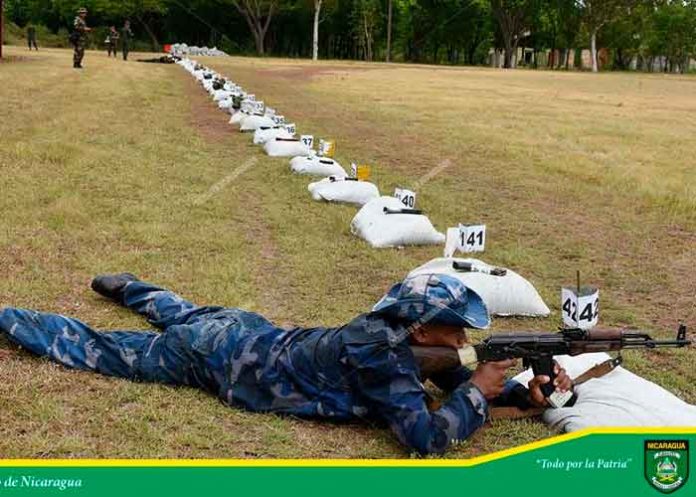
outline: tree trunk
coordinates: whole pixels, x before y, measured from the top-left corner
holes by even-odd
[[[365,39],[365,61],[373,61],[372,44],[372,35],[370,31],[368,22],[367,13],[363,11],[363,23]]]
[[[312,61],[318,61],[319,37],[319,23],[320,13],[322,5],[322,0],[314,0],[315,12],[314,11],[313,33],[312,59]]]
[[[255,31],[254,36],[257,54],[260,55],[264,55],[264,41],[262,37],[261,38],[261,34]]]
[[[264,40],[274,13],[275,3],[271,2],[268,6],[268,10],[266,14],[264,22],[262,13],[259,6],[254,9],[245,3],[243,7],[238,1],[232,1],[235,7],[244,18],[254,38],[258,55],[264,55],[265,51],[264,46]]]
[[[592,68],[592,72],[597,73],[599,69],[598,66],[598,56],[596,43],[597,31],[596,29],[592,29],[590,38],[591,44],[591,52]]]
[[[149,26],[140,16],[136,16],[138,20],[143,26],[146,32],[150,38],[153,50],[153,51],[158,52],[160,51],[160,46],[158,40],[156,36]]]
[[[387,29],[387,35],[386,58],[386,62],[391,62],[391,55],[392,33],[393,1],[394,0],[389,0],[388,3]]]
[[[3,51],[4,33],[4,11],[3,0],[0,0],[0,58],[2,58]]]
[[[504,61],[503,68],[512,68],[512,64],[513,48],[509,43],[505,42],[504,53]]]

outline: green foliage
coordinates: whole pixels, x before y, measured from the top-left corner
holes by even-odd
[[[565,51],[588,48],[591,33],[596,33],[599,47],[610,49],[614,68],[625,69],[637,58],[647,67],[649,60],[666,60],[668,65],[681,69],[696,51],[696,2],[692,0],[393,0],[392,59],[396,61],[459,64],[484,64],[491,48],[507,49],[511,56],[519,45],[540,52],[551,50]],[[57,43],[63,40],[58,30],[69,30],[77,8],[83,5],[89,9],[88,24],[93,27],[121,26],[125,19],[131,19],[137,44],[147,43],[156,50],[161,43],[182,42],[198,45],[217,46],[231,53],[255,53],[258,49],[258,36],[265,23],[265,8],[274,3],[271,21],[263,35],[264,53],[304,58],[311,55],[314,0],[254,0],[247,0],[251,8],[258,4],[261,21],[254,30],[250,28],[249,21],[230,0],[4,0],[7,19],[22,29],[30,23],[45,27],[48,31],[40,33],[40,38]],[[319,57],[382,60],[386,52],[388,0],[323,0],[320,20]],[[551,58],[549,67],[561,69],[565,65]],[[9,33],[6,39],[12,44],[17,35]]]
[[[65,48],[69,47],[68,36],[69,35],[67,29],[60,29],[55,33],[45,26],[41,25],[34,25],[39,47]],[[27,41],[26,31],[26,27],[20,27],[14,23],[10,22],[5,24],[5,42],[10,45],[26,45]]]

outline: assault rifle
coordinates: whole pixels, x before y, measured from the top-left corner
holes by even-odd
[[[475,367],[476,363],[498,361],[522,358],[524,368],[531,367],[535,376],[540,375],[548,376],[552,381],[541,386],[542,391],[552,407],[573,406],[577,396],[572,392],[560,393],[555,391],[553,381],[555,377],[553,355],[577,355],[596,352],[619,351],[626,349],[651,349],[669,347],[678,348],[690,345],[691,341],[686,339],[687,329],[683,324],[679,326],[675,340],[659,341],[652,338],[646,333],[638,331],[565,329],[557,333],[539,333],[527,332],[497,333],[491,335],[478,344],[456,349],[445,347],[411,346],[422,376],[423,381],[434,374],[454,370],[462,366]],[[614,362],[614,367],[621,362]]]

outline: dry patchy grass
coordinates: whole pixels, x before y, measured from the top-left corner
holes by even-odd
[[[366,309],[411,268],[441,254],[441,247],[373,250],[348,232],[355,208],[312,203],[306,189],[308,178],[289,175],[286,161],[265,158],[250,141],[227,126],[227,120],[178,67],[125,63],[88,52],[85,72],[72,71],[69,51],[46,50],[0,67],[0,99],[5,119],[0,120],[0,266],[0,304],[71,314],[104,329],[144,328],[143,321],[93,295],[87,287],[93,273],[128,269],[201,302],[243,307],[263,313],[281,323],[338,325]],[[694,78],[613,74],[596,75],[347,63],[326,63],[230,58],[205,61],[281,110],[301,131],[338,139],[338,159],[373,163],[375,180],[387,194],[396,185],[409,186],[447,159],[452,165],[418,188],[419,202],[440,229],[458,222],[483,221],[489,225],[489,245],[484,259],[519,270],[536,284],[546,301],[557,311],[558,290],[580,268],[586,280],[602,287],[603,324],[642,326],[666,337],[680,319],[696,323],[694,263],[696,259],[696,166],[689,141],[696,131]],[[408,457],[383,427],[302,421],[226,408],[207,395],[188,389],[136,384],[68,370],[16,351],[2,340],[0,360],[0,457]],[[628,354],[629,367],[696,403],[695,375],[692,351]],[[463,457],[504,448],[552,434],[536,421],[500,421],[448,453],[448,457]],[[557,312],[548,320],[495,320],[495,328],[551,329],[559,318]],[[259,162],[221,190],[208,193],[252,156]]]

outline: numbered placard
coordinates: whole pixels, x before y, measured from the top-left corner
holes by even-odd
[[[371,166],[366,164],[360,164],[357,166],[356,177],[359,181],[368,181],[370,177],[371,171]]]
[[[318,155],[330,158],[334,157],[335,151],[335,140],[326,140],[320,139],[318,149]]]
[[[284,126],[287,132],[291,134],[291,135],[295,135],[296,131],[296,127],[295,123],[288,123],[284,125]]]
[[[313,147],[314,139],[313,135],[301,135],[300,139],[303,144],[307,147],[311,149]]]
[[[394,193],[394,197],[398,199],[405,207],[411,209],[415,208],[416,198],[416,193],[410,190],[398,188],[396,188]]]
[[[256,113],[263,113],[264,111],[264,105],[265,105],[263,101],[254,101],[253,106],[254,104],[254,109]]]
[[[485,250],[486,234],[486,225],[471,225],[469,226],[460,224],[458,228],[459,233],[458,248],[461,251],[466,253],[475,252],[482,252]]]
[[[274,115],[273,114],[272,119],[277,126],[281,126],[285,124],[285,120],[284,116],[280,115]]]
[[[561,293],[561,310],[564,326],[570,328],[577,328],[585,330],[590,329],[597,325],[599,314],[599,289],[592,287],[581,287],[579,296],[577,288],[567,288],[563,287]]]
[[[444,253],[444,258],[449,258],[453,257],[456,251],[459,247],[460,235],[459,228],[456,227],[452,228],[448,228],[446,234],[446,239]]]
[[[273,118],[276,114],[276,113],[275,109],[268,107],[265,110],[265,114],[270,117]]]
[[[358,179],[360,181],[368,181],[371,173],[371,166],[364,164],[359,165],[355,163],[351,163],[351,177]]]

